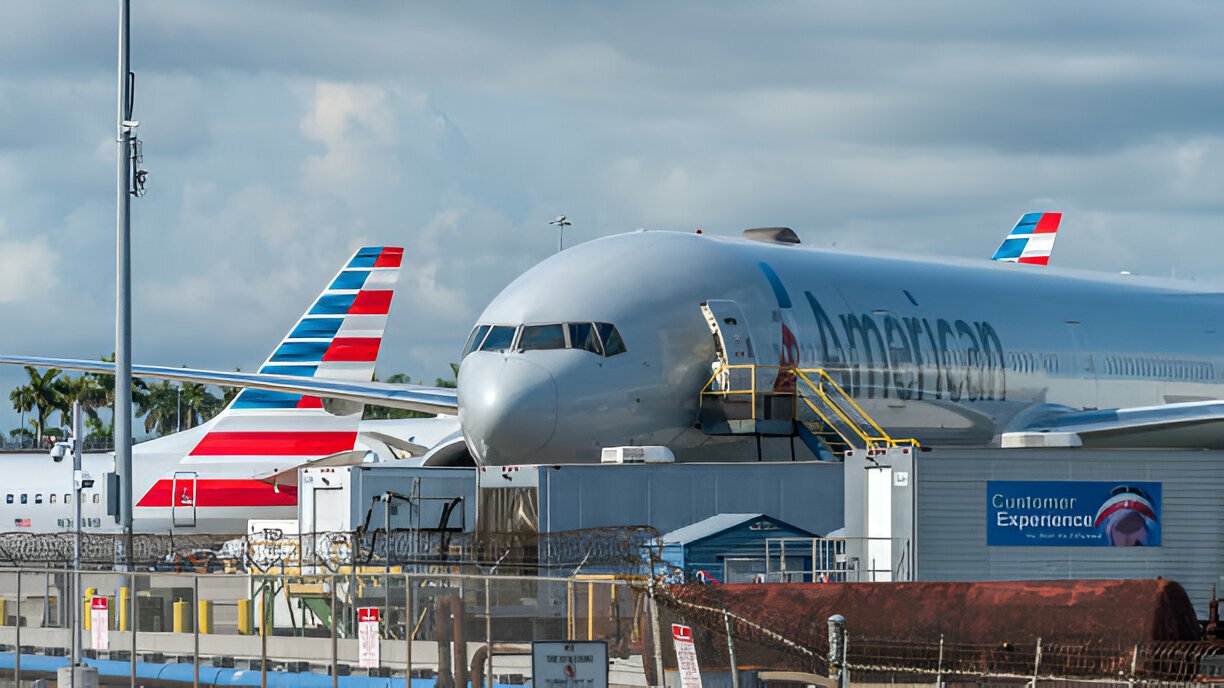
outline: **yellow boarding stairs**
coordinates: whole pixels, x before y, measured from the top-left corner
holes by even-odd
[[[747,435],[801,438],[816,456],[833,456],[839,459],[850,449],[886,449],[899,446],[918,446],[917,440],[891,438],[824,369],[785,368],[752,364],[721,364],[702,388],[699,418],[700,428],[709,435]]]

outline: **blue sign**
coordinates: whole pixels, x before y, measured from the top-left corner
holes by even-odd
[[[1161,546],[1161,483],[1151,482],[1018,481],[988,481],[986,490],[987,546]]]

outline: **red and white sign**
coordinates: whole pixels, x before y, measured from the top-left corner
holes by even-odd
[[[672,624],[673,639],[676,653],[681,688],[703,688],[691,628],[684,625]]]
[[[96,650],[109,650],[109,618],[108,597],[93,596],[90,602],[90,620],[92,647]]]
[[[377,668],[380,663],[379,607],[360,607],[358,611],[359,668]]]

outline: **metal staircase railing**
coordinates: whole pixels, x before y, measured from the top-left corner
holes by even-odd
[[[920,446],[916,440],[908,438],[893,438],[869,415],[861,407],[824,369],[795,369],[793,373],[796,379],[796,398],[801,400],[830,428],[839,435],[841,439],[848,447],[858,449],[883,449],[901,446]]]
[[[883,449],[900,446],[918,446],[917,440],[893,438],[822,368],[801,369],[747,364],[721,365],[707,381],[702,390],[701,426],[712,434],[799,435],[798,424],[821,441],[831,453],[841,457],[849,449]],[[805,407],[815,415],[816,421],[803,421],[800,413]],[[772,376],[766,385],[757,379],[764,373]]]

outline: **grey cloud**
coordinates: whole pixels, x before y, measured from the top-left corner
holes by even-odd
[[[350,250],[364,243],[406,245],[408,258],[380,368],[430,379],[445,373],[481,307],[507,282],[555,249],[555,233],[544,222],[563,211],[575,219],[570,242],[644,226],[732,233],[745,226],[788,223],[810,243],[984,257],[1019,213],[1041,208],[1066,211],[1056,264],[1217,279],[1224,275],[1211,255],[1224,185],[1224,132],[1219,128],[1224,8],[1196,3],[1066,2],[500,3],[277,2],[134,3],[133,50],[151,194],[135,203],[136,352],[141,361],[223,367],[256,366]],[[84,1],[14,5],[0,28],[0,241],[43,242],[57,278],[35,303],[0,303],[0,351],[92,356],[112,350],[114,7]],[[320,92],[333,99],[321,120]]]

